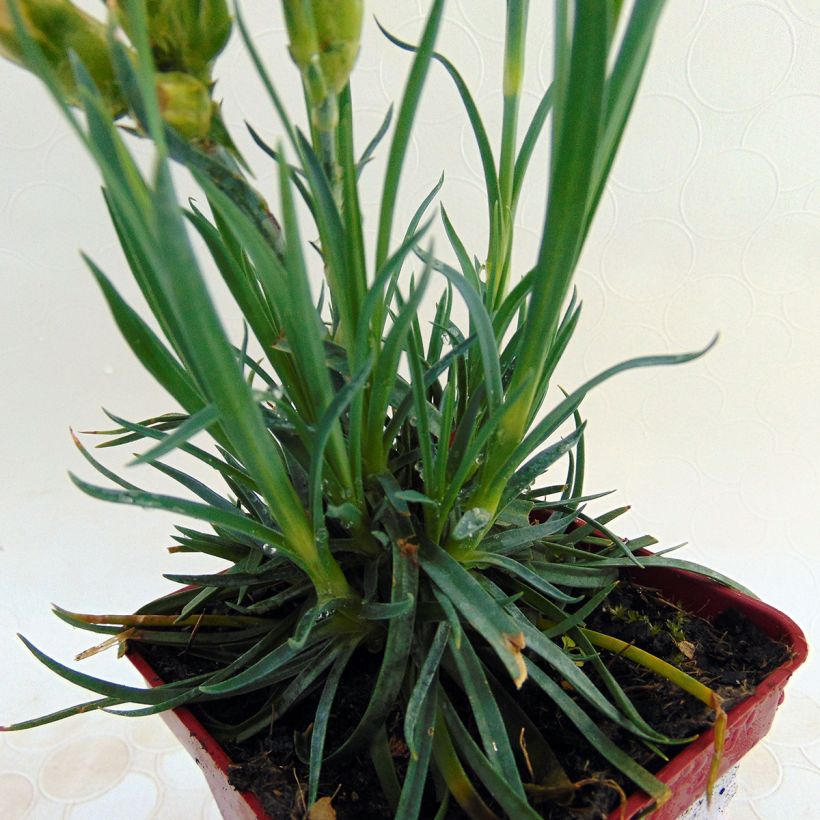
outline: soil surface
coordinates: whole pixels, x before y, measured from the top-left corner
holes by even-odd
[[[770,638],[736,610],[728,610],[711,623],[688,613],[650,589],[623,581],[585,624],[588,628],[615,636],[674,664],[718,692],[727,710],[749,696],[764,677],[789,657],[788,648]],[[225,748],[235,764],[230,773],[233,786],[256,793],[272,820],[298,820],[306,816],[304,801],[308,769],[297,753],[300,735],[308,728],[315,712],[317,694],[298,705],[273,724],[269,732],[239,745],[226,743]],[[543,817],[555,820],[603,818],[620,803],[618,787],[628,794],[634,787],[602,758],[535,686],[524,686],[515,698],[546,737],[572,781],[590,781],[577,790],[571,806],[542,803],[539,807]],[[668,737],[690,737],[709,728],[715,713],[664,679],[613,654],[607,666],[647,723]],[[367,755],[337,765],[323,764],[320,795],[333,796],[332,805],[339,820],[384,820],[392,815]],[[349,665],[337,693],[325,745],[326,751],[336,748],[362,715],[381,659],[362,649]],[[139,650],[166,681],[205,671],[205,663],[165,648],[141,645]],[[665,763],[633,736],[604,720],[598,724],[619,746],[652,772],[661,768]],[[248,696],[229,702],[208,703],[209,715],[238,720],[237,706],[251,714],[265,698]],[[389,743],[398,775],[402,778],[408,754],[401,732],[401,716],[397,713],[388,725]],[[433,818],[437,808],[431,788],[421,816]],[[452,801],[447,820],[466,817]],[[469,710],[465,703],[459,710],[469,726]],[[681,746],[668,746],[665,750],[672,757]],[[502,816],[491,797],[483,797]],[[595,681],[596,672],[584,667]]]

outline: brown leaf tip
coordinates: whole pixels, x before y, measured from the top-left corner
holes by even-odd
[[[517,689],[520,689],[528,676],[526,665],[522,652],[526,645],[525,637],[523,632],[513,634],[503,633],[503,639],[506,646],[513,656],[518,669],[518,674],[514,679],[514,683]]]

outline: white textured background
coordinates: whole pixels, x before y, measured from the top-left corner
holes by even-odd
[[[568,388],[615,360],[644,353],[693,349],[721,330],[721,343],[706,359],[681,369],[628,374],[587,399],[589,488],[620,490],[614,503],[634,504],[624,532],[651,531],[666,545],[688,540],[684,554],[733,576],[794,617],[811,636],[819,634],[820,554],[816,524],[820,451],[820,4],[815,0],[670,0],[630,127],[581,264],[578,285],[586,310],[559,379]],[[171,517],[102,505],[81,495],[67,483],[66,468],[88,474],[66,431],[106,426],[100,405],[135,419],[169,407],[122,343],[77,252],[83,247],[133,296],[98,191],[98,178],[37,82],[6,63],[0,63],[0,473],[3,482],[0,509],[0,722],[29,717],[84,697],[43,670],[12,637],[17,630],[65,661],[94,638],[71,630],[49,615],[49,601],[84,611],[129,611],[168,588],[159,573],[200,568],[165,554]],[[217,817],[203,782],[155,718],[133,721],[95,714],[29,733],[0,736],[0,817],[124,819]],[[815,654],[794,679],[771,736],[745,760],[731,818],[816,818],[820,779],[820,668]],[[434,66],[404,180],[401,225],[444,168],[448,172],[442,200],[469,247],[483,253],[485,221],[476,151],[452,86],[442,70]],[[500,131],[501,0],[451,0],[440,43],[467,78],[494,132]],[[409,59],[386,44],[369,21],[355,85],[362,145],[375,130],[389,101],[399,96]],[[276,138],[276,124],[236,39],[217,70],[230,124],[250,119],[266,137]],[[296,77],[284,53],[278,6],[273,0],[246,0],[247,12],[278,83],[297,111]],[[531,23],[527,116],[550,74],[547,3],[534,2]],[[525,270],[534,253],[543,212],[543,151],[520,211],[519,267]],[[369,3],[390,30],[414,38],[425,2]],[[86,660],[87,671],[135,683],[131,669],[109,657]],[[380,161],[363,175],[372,236]],[[258,161],[260,185],[271,191],[271,169]]]

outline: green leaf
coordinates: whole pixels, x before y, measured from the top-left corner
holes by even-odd
[[[389,620],[396,617],[404,616],[411,612],[415,607],[415,601],[413,595],[409,594],[407,598],[403,601],[384,603],[375,601],[371,602],[364,602],[361,606],[359,612],[359,617],[368,620]]]
[[[344,253],[348,240],[344,225],[326,175],[312,147],[301,132],[297,132],[297,143],[304,170],[313,194],[317,230],[318,228],[325,267],[325,277],[331,293],[334,306],[339,312],[343,338],[353,338],[357,324],[357,317],[363,283],[351,279]]]
[[[470,706],[486,756],[490,764],[503,778],[513,791],[526,800],[524,789],[504,722],[486,676],[484,667],[466,635],[457,649],[451,639],[449,656],[454,661],[458,679],[468,699]]]
[[[368,465],[373,472],[378,472],[383,468],[386,460],[386,450],[390,442],[383,442],[384,420],[389,403],[390,394],[397,377],[400,357],[413,321],[422,299],[429,279],[430,270],[428,265],[421,277],[418,287],[412,292],[396,318],[375,364],[371,386],[366,424],[365,453]]]
[[[712,569],[688,560],[649,555],[638,556],[640,564],[644,567],[661,567],[688,571],[711,579],[723,585],[739,591],[755,599],[759,599],[752,591],[730,578]],[[595,562],[595,566],[612,567],[633,567],[635,563],[628,558],[604,558]]]
[[[526,679],[522,651],[524,647],[520,628],[483,588],[475,578],[443,549],[424,540],[419,553],[422,568],[443,594],[447,596],[458,611],[491,646],[498,656],[518,689]]]
[[[96,486],[85,482],[69,472],[72,482],[81,490],[92,497],[109,502],[138,506],[148,509],[159,509],[184,515],[218,525],[239,533],[250,536],[274,547],[300,567],[301,559],[284,540],[281,533],[263,525],[242,513],[187,500],[187,499],[153,493],[125,490],[114,490]]]
[[[644,739],[663,743],[675,741],[655,731],[642,728],[616,708],[601,692],[590,679],[560,647],[545,637],[517,607],[510,605],[506,607],[506,613],[523,633],[527,648],[533,653],[541,658],[569,683],[580,696],[607,718]],[[493,596],[500,597],[505,593],[485,577],[481,577],[481,586],[492,591]],[[532,665],[528,660],[526,668],[531,669]]]
[[[128,490],[141,491],[136,485],[123,479],[100,463],[98,460],[93,457],[72,430],[71,434],[75,445],[86,460],[101,474],[124,489]]]
[[[419,713],[416,722],[416,755],[410,755],[397,809],[395,815],[396,820],[418,820],[429,768],[435,732],[437,704],[437,685],[430,685],[419,709]]]
[[[440,622],[437,627],[426,656],[419,670],[416,680],[404,711],[404,736],[410,752],[413,759],[418,759],[418,738],[417,726],[426,702],[428,694],[435,681],[443,654],[452,633],[450,626],[445,622]],[[461,646],[461,635],[457,643]]]
[[[451,222],[443,205],[440,210],[443,225],[448,239],[457,257],[464,278],[471,283],[478,294],[482,293],[482,286],[475,269],[463,244]]]
[[[518,201],[532,154],[536,146],[547,117],[552,107],[553,99],[553,85],[551,84],[543,94],[524,137],[515,162],[512,200],[514,209]]]
[[[61,677],[83,688],[109,698],[113,698],[123,702],[153,704],[166,700],[169,694],[176,695],[191,688],[208,676],[204,673],[172,684],[166,684],[149,689],[126,686],[109,682],[71,669],[46,655],[20,634],[18,636],[25,646],[43,665]]]
[[[522,442],[512,453],[505,467],[498,474],[504,474],[507,470],[514,469],[530,453],[560,426],[576,409],[586,394],[593,388],[617,374],[634,369],[653,366],[665,366],[686,363],[701,357],[713,347],[717,340],[716,336],[710,343],[700,350],[689,353],[638,357],[622,362],[607,369],[590,379],[566,397],[541,420],[526,436]]]
[[[117,326],[132,351],[142,364],[163,388],[189,412],[197,412],[203,405],[203,401],[196,387],[184,369],[151,329],[121,297],[111,282],[94,262],[83,253],[83,258],[90,269],[102,291]]]
[[[548,598],[563,604],[580,602],[582,599],[563,592],[557,588],[540,573],[535,571],[520,561],[510,557],[493,553],[473,551],[465,562],[466,566],[492,566],[521,579],[530,587],[537,590]]]
[[[429,254],[417,249],[417,254],[435,270],[445,276],[448,280],[459,292],[466,304],[478,338],[487,393],[488,410],[491,414],[500,404],[503,393],[498,349],[490,317],[479,295],[463,276],[449,266],[433,259]]]
[[[371,160],[376,149],[386,134],[392,121],[393,113],[393,104],[391,103],[388,108],[384,118],[376,132],[369,142],[356,163],[357,178],[360,176],[363,169]]]
[[[492,218],[492,208],[500,193],[499,186],[491,144],[477,106],[465,81],[452,62],[444,56],[438,52],[433,52],[432,58],[442,65],[454,83],[468,117],[481,160],[490,211],[490,218]],[[416,46],[401,40],[389,32],[376,20],[378,26],[382,33],[391,43],[404,50],[418,53],[423,46]]]
[[[258,690],[287,675],[291,664],[306,649],[326,639],[326,631],[320,626],[313,630],[304,646],[295,646],[287,640],[274,648],[267,648],[260,658],[241,671],[237,671],[240,666],[239,660],[219,671],[219,681],[200,684],[200,690],[203,694],[219,698],[227,696],[235,696]],[[241,666],[248,662],[243,660]]]
[[[479,508],[473,508],[467,510],[460,518],[452,530],[452,536],[454,540],[459,541],[471,538],[485,529],[492,519],[491,513],[487,510]]]
[[[394,496],[408,502],[431,506],[437,506],[437,502],[426,495],[415,490],[410,489],[406,490],[399,490]]]
[[[245,472],[235,465],[222,460],[201,448],[184,442],[179,448],[184,452],[191,455],[211,467],[223,476],[241,484],[245,487],[254,492],[258,491],[256,484]],[[128,421],[107,411],[103,411],[114,421],[125,429],[134,432],[133,440],[138,440],[142,438],[150,438],[158,440],[164,439],[168,434],[155,427]],[[124,439],[121,443],[126,443]]]
[[[439,696],[442,711],[455,745],[481,782],[498,802],[508,817],[523,818],[537,820],[540,816],[529,804],[504,778],[481,751],[446,697],[440,689]]]
[[[107,697],[85,702],[69,708],[59,710],[37,718],[19,722],[5,726],[0,726],[0,732],[13,731],[19,731],[34,728],[58,721],[77,714],[82,714],[117,705],[123,702],[118,698]]]
[[[605,101],[608,6],[602,3],[581,3],[573,7],[573,32],[571,38],[567,37],[569,6],[557,4],[553,133],[548,205],[521,347],[522,354],[514,372],[511,388],[529,385],[520,401],[521,407],[509,419],[510,428],[504,431],[508,440],[515,440],[524,432],[544,367],[544,349],[552,348],[561,312],[582,243],[582,230],[586,217],[593,171]]]
[[[444,0],[433,0],[422,37],[414,58],[399,108],[395,129],[387,160],[380,207],[375,260],[377,268],[381,268],[388,256],[395,208],[401,174],[420,97],[432,56],[435,41],[441,21],[444,8]]]
[[[163,437],[160,443],[135,458],[130,464],[134,465],[151,462],[172,451],[179,448],[181,444],[187,443],[190,438],[206,429],[218,421],[219,417],[216,407],[210,404],[193,414],[184,422],[177,427],[174,432]]]
[[[323,526],[323,507],[322,478],[323,474],[322,465],[326,446],[333,432],[337,427],[339,418],[353,400],[364,389],[373,365],[374,357],[372,353],[357,374],[335,395],[314,429],[314,439],[310,469],[310,496],[314,529],[317,533]]]
[[[639,84],[645,68],[655,31],[666,0],[645,0],[633,6],[617,58],[611,72],[608,85],[604,126],[598,153],[596,157],[594,178],[595,186],[589,204],[586,231],[590,226],[605,185],[638,90]]]
[[[262,725],[249,725],[246,730],[240,732],[237,737],[238,742],[252,736],[260,730],[271,723],[272,715],[282,715],[296,703],[309,694],[328,667],[336,661],[340,654],[345,650],[344,646],[331,647],[325,651],[321,652],[307,664],[275,698],[272,705],[265,709],[262,718]]]
[[[326,730],[330,717],[330,712],[334,701],[341,677],[359,641],[350,641],[346,647],[339,653],[327,678],[317,707],[311,734],[310,751],[308,796],[307,805],[312,806],[317,798],[319,783],[319,778],[322,765]]]
[[[510,529],[487,536],[480,542],[480,546],[483,551],[507,554],[524,548],[540,540],[564,531],[576,518],[575,512],[564,515],[553,514],[548,520],[540,524],[528,525],[524,527]]]
[[[507,484],[499,506],[501,510],[534,483],[536,479],[542,475],[557,461],[576,446],[581,439],[584,427],[583,425],[572,433],[550,446],[528,461],[524,466],[517,470]]]
[[[665,801],[669,794],[669,788],[638,764],[631,757],[616,746],[612,741],[569,695],[534,663],[528,660],[527,665],[531,678],[564,713],[596,750],[640,788],[659,802]]]
[[[399,693],[412,647],[415,618],[415,605],[404,614],[390,619],[380,669],[369,701],[364,713],[355,728],[340,747],[326,761],[335,760],[354,752],[370,741],[375,731],[383,722],[394,705]],[[391,536],[392,546],[391,550],[393,571],[391,595],[391,603],[403,603],[411,597],[414,603],[418,598],[418,568],[412,556],[405,554],[397,542],[399,535],[394,531]]]

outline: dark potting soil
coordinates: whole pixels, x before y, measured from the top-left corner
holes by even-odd
[[[729,610],[710,622],[689,613],[652,590],[623,581],[585,624],[588,628],[617,637],[670,662],[718,692],[727,710],[749,696],[762,679],[789,657],[789,648],[771,639],[737,610]],[[304,798],[309,775],[295,748],[314,715],[318,693],[286,712],[268,731],[240,744],[223,744],[234,763],[229,778],[236,788],[256,793],[272,820],[297,820],[306,816]],[[537,806],[543,817],[553,820],[604,818],[621,800],[615,783],[628,794],[633,785],[609,765],[538,688],[526,684],[515,698],[547,739],[572,782],[585,781],[567,807],[545,802]],[[610,655],[607,666],[644,719],[659,732],[671,737],[690,737],[707,729],[715,718],[712,710],[659,676],[616,655]],[[333,797],[332,804],[339,820],[384,820],[392,815],[367,754],[338,764],[324,763],[319,794]],[[378,670],[380,657],[363,650],[351,661],[339,687],[324,748],[336,749],[362,716]],[[208,663],[163,647],[140,645],[140,651],[163,679],[170,681],[208,670]],[[650,771],[658,771],[666,762],[621,728],[602,719],[598,723],[611,739]],[[207,704],[210,715],[235,722],[262,706],[265,695]],[[402,737],[401,716],[397,712],[388,723],[388,743],[399,778],[403,776],[409,753]],[[433,818],[437,808],[430,788],[421,816]],[[454,701],[464,720],[470,725],[469,707]],[[452,801],[447,820],[465,817]],[[664,751],[671,757],[682,747],[669,745]],[[502,815],[486,793],[486,802]],[[585,667],[594,681],[597,674]]]

